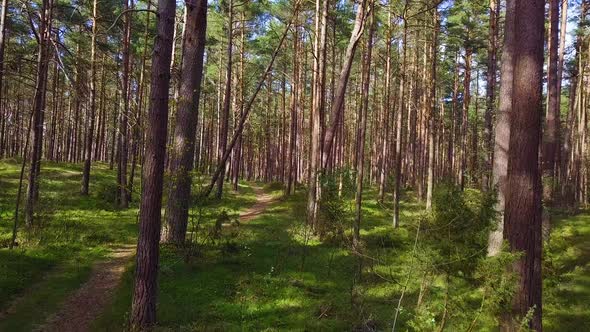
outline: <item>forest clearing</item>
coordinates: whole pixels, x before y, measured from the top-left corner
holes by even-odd
[[[590,0],[269,0],[0,0],[0,331],[503,331],[590,331],[590,134]]]

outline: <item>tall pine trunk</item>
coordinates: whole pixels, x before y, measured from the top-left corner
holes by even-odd
[[[520,331],[521,320],[528,316],[530,320],[527,325],[534,331],[542,331],[541,313],[542,309],[542,290],[541,267],[542,246],[541,225],[541,181],[538,161],[541,120],[540,116],[541,104],[544,34],[544,14],[545,2],[541,0],[521,0],[516,2],[514,14],[514,26],[519,28],[515,32],[514,63],[512,97],[512,112],[508,169],[508,183],[506,197],[504,237],[508,240],[511,251],[523,253],[514,264],[513,269],[517,276],[518,286],[512,304],[511,316],[503,318],[502,331]]]
[[[139,330],[146,330],[156,323],[157,283],[159,256],[159,248],[164,167],[167,134],[170,79],[170,72],[176,4],[176,0],[158,0],[157,32],[152,59],[150,105],[147,119],[145,161],[142,171],[142,196],[139,220],[139,230],[136,261],[135,279],[130,322],[132,329]]]

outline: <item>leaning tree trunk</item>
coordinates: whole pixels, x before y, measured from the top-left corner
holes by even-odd
[[[509,331],[520,330],[521,322],[524,317],[529,317],[528,326],[535,331],[542,331],[541,315],[542,311],[542,292],[541,263],[542,250],[541,221],[541,183],[538,158],[541,123],[540,117],[543,61],[544,31],[544,0],[521,0],[516,2],[514,17],[516,30],[515,35],[512,112],[508,169],[508,188],[506,198],[504,236],[508,241],[511,251],[522,253],[513,266],[518,282],[517,290],[513,299],[511,314],[503,319],[502,330]],[[531,310],[533,316],[528,316]]]
[[[364,24],[368,14],[366,8],[367,0],[361,0],[358,6],[354,25],[346,52],[336,89],[335,97],[331,109],[331,121],[324,134],[322,151],[321,168],[326,169],[331,156],[332,148],[334,144],[334,139],[341,117],[343,117],[345,96],[346,91],[354,57],[358,43],[364,31]]]
[[[174,142],[172,147],[171,166],[172,183],[170,193],[168,198],[166,214],[167,218],[167,228],[164,238],[165,242],[180,244],[184,243],[188,220],[188,215],[191,193],[191,174],[193,167],[195,144],[195,132],[198,125],[198,115],[201,84],[203,73],[203,59],[205,46],[207,6],[206,0],[199,0],[194,5],[187,2],[184,41],[183,41],[181,78],[179,90],[178,110],[176,116],[176,123],[174,135]]]
[[[145,161],[142,171],[142,197],[140,211],[140,221],[137,251],[134,290],[130,318],[130,326],[136,330],[146,330],[155,324],[156,320],[157,286],[157,279],[159,259],[159,245],[161,221],[161,211],[168,118],[168,109],[170,78],[170,72],[176,4],[176,0],[158,0],[157,33],[152,60],[150,102],[150,106],[147,119]]]

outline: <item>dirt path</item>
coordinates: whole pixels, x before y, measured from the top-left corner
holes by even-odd
[[[125,246],[115,250],[109,260],[100,263],[94,266],[90,279],[73,294],[68,297],[62,305],[60,311],[50,317],[44,325],[36,331],[67,332],[88,331],[93,321],[102,313],[104,309],[109,303],[112,297],[114,289],[118,286],[125,270],[126,265],[135,253],[135,246]],[[247,222],[261,215],[266,209],[275,199],[272,195],[266,193],[260,188],[254,188],[256,194],[257,200],[255,204],[240,215],[240,222]]]
[[[251,207],[242,213],[240,214],[239,221],[242,223],[247,222],[260,216],[275,199],[271,194],[265,193],[262,189],[258,187],[254,187],[254,189],[257,199],[256,203]]]
[[[102,312],[111,299],[115,288],[119,285],[120,281],[125,270],[126,265],[135,253],[135,246],[130,245],[118,248],[114,250],[109,260],[99,263],[93,267],[90,279],[84,284],[73,294],[69,296],[61,306],[59,312],[50,317],[44,325],[40,327],[37,331],[59,331],[61,332],[88,331],[92,323]]]

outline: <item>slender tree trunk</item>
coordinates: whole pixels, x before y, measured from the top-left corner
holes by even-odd
[[[322,121],[325,102],[325,81],[326,67],[325,69],[326,56],[327,17],[329,5],[329,0],[323,0],[321,8],[320,1],[316,1],[316,20],[315,29],[316,37],[314,41],[314,56],[313,83],[310,134],[309,167],[307,216],[307,223],[317,232],[319,227],[317,217],[320,194],[320,176]]]
[[[358,6],[354,25],[346,52],[336,89],[335,97],[331,109],[330,124],[326,129],[323,140],[321,169],[326,169],[330,158],[335,135],[338,125],[340,117],[343,117],[344,107],[344,99],[354,57],[359,40],[363,33],[366,18],[368,15],[366,7],[367,0],[361,0]]]
[[[558,48],[559,4],[560,0],[550,0],[549,3],[549,58],[547,78],[548,99],[544,140],[542,157],[543,159],[543,174],[544,172],[543,191],[544,200],[549,206],[553,203],[556,177],[557,163],[557,152],[559,148],[560,107],[559,89],[558,68]]]
[[[225,165],[230,155],[230,153],[238,138],[242,133],[245,124],[256,98],[272,68],[275,60],[287,36],[291,26],[298,14],[301,3],[298,1],[294,4],[293,15],[287,25],[271,57],[270,61],[257,84],[252,95],[249,99],[244,108],[244,112],[238,122],[231,140],[224,154],[221,158],[221,160],[212,176],[211,182],[207,188],[203,192],[203,197],[208,197],[220,176],[225,170]]]
[[[46,95],[46,90],[49,62],[49,48],[52,20],[53,4],[53,0],[42,0],[41,21],[38,34],[39,38],[37,68],[35,92],[33,103],[33,118],[32,122],[33,130],[33,136],[30,165],[29,170],[27,194],[25,209],[25,221],[27,226],[32,226],[34,218],[34,207],[37,201],[38,187],[38,181],[42,149],[43,121],[43,114],[45,109]]]
[[[357,136],[358,144],[357,144],[356,182],[355,205],[355,221],[353,225],[353,245],[358,248],[360,241],[360,227],[362,216],[362,200],[364,173],[365,147],[365,143],[367,120],[367,115],[369,108],[369,91],[371,74],[371,61],[373,44],[374,24],[374,5],[372,0],[370,0],[369,7],[371,14],[369,33],[367,39],[366,51],[363,58],[362,71],[361,104],[359,108],[359,114],[358,119],[360,122],[358,127]]]
[[[221,199],[223,191],[224,178],[225,176],[226,162],[221,159],[227,149],[227,141],[228,135],[230,110],[232,79],[232,64],[233,42],[233,0],[229,0],[228,7],[228,34],[227,32],[228,39],[227,50],[226,75],[225,88],[222,111],[221,112],[221,120],[219,136],[219,164],[224,168],[217,180],[217,190],[216,195],[217,199]]]
[[[405,68],[400,72],[399,103],[399,111],[397,115],[396,122],[395,158],[393,202],[393,225],[395,228],[399,227],[399,206],[401,191],[401,183],[402,153],[403,122],[405,101],[405,95],[406,75],[405,71],[407,67],[407,33],[408,35],[407,26],[407,22],[405,18],[405,12],[404,10],[403,25],[403,42],[402,68]]]
[[[492,170],[493,152],[493,116],[495,107],[496,91],[497,52],[498,28],[498,23],[499,9],[498,0],[489,0],[489,22],[488,45],[486,83],[486,108],[484,116],[485,125],[484,130],[485,163],[483,172],[482,185],[483,190],[486,191],[489,189]]]
[[[0,139],[0,158],[4,157],[6,153],[7,148],[7,144],[5,144],[5,136],[6,138],[5,130],[7,130],[6,123],[8,119],[8,110],[4,101],[4,59],[5,47],[8,39],[6,29],[6,21],[8,9],[8,4],[7,0],[1,0],[0,17],[0,115],[2,118],[0,120],[2,124]]]
[[[81,194],[84,195],[88,195],[89,191],[90,173],[92,154],[93,140],[95,120],[96,96],[96,38],[98,29],[97,28],[97,16],[98,18],[97,6],[98,0],[93,0],[92,27],[91,47],[90,66],[90,104],[88,118],[89,116],[89,124],[87,130],[87,135],[85,147],[85,159],[83,171]]]
[[[515,32],[512,113],[508,170],[508,187],[506,198],[504,235],[510,246],[511,251],[524,254],[515,262],[513,267],[518,279],[517,292],[513,300],[511,318],[503,320],[502,331],[520,331],[521,320],[532,310],[532,315],[528,325],[534,331],[542,331],[541,315],[542,311],[542,289],[541,266],[542,247],[541,224],[541,181],[538,162],[539,144],[541,129],[541,121],[540,117],[543,59],[544,27],[544,16],[545,0],[521,0],[516,2],[514,14],[514,26],[519,28]]]
[[[567,128],[565,128],[563,132],[558,132],[558,141],[563,143],[563,154],[560,146],[558,146],[556,153],[557,162],[555,163],[559,165],[557,172],[557,179],[554,183],[555,187],[553,191],[558,193],[558,204],[562,203],[564,190],[566,183],[564,174],[567,174],[566,166],[567,144]],[[557,76],[558,83],[557,84],[557,89],[558,105],[561,105],[561,98],[562,80],[564,63],[565,43],[567,28],[567,23],[568,1],[562,1],[561,14],[560,36],[559,39],[560,44],[558,57]],[[560,127],[560,120],[558,117],[558,124]]]
[[[118,173],[119,205],[122,208],[127,208],[129,203],[129,195],[127,181],[128,147],[128,122],[130,103],[129,99],[130,95],[129,91],[130,61],[131,24],[131,14],[126,12],[125,17],[123,41],[122,59],[123,63],[122,82],[122,95],[123,109],[120,118],[119,136],[120,135],[119,146]],[[129,3],[134,0],[125,0],[125,10],[131,9]]]
[[[467,164],[467,145],[469,128],[468,119],[471,95],[470,91],[471,79],[471,65],[473,50],[469,47],[465,47],[465,69],[463,87],[463,105],[462,110],[461,133],[461,165],[459,181],[461,189],[465,188]]]
[[[174,29],[176,4],[176,0],[158,0],[157,32],[152,59],[150,106],[147,119],[145,162],[142,171],[142,196],[139,219],[140,223],[137,250],[134,291],[130,319],[130,324],[133,330],[147,330],[156,323],[157,284],[159,257],[159,246],[161,222],[161,212],[168,118],[168,106],[170,82],[170,70],[173,39],[171,38]]]
[[[440,22],[437,5],[434,9],[433,22],[434,20],[434,27],[433,38],[431,48],[432,59],[430,97],[429,131],[428,140],[428,170],[426,204],[427,211],[432,209],[432,199],[434,183],[435,159],[435,148],[436,126],[437,121],[436,116],[436,100],[437,62],[438,40],[437,40],[440,27]]]
[[[500,88],[498,113],[496,118],[493,167],[492,174],[493,185],[497,191],[497,197],[496,210],[498,214],[496,229],[490,233],[488,244],[488,256],[496,256],[501,250],[503,240],[504,218],[504,213],[507,189],[507,180],[508,158],[510,143],[510,131],[512,111],[513,89],[513,77],[515,53],[515,10],[515,0],[507,0],[506,9],[506,16],[504,32],[504,43],[501,61],[501,83]]]

